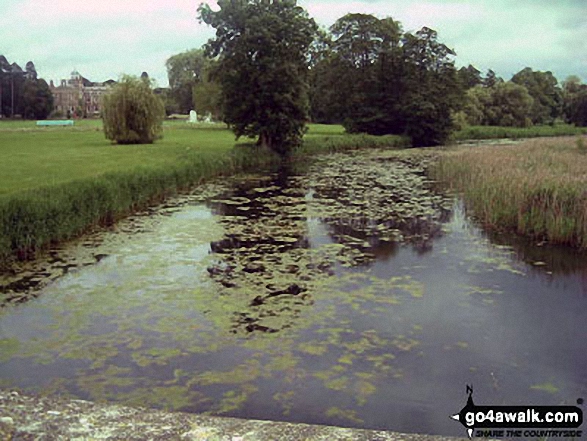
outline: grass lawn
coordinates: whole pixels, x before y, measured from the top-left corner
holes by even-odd
[[[107,172],[125,171],[140,166],[149,168],[168,165],[175,162],[188,152],[197,151],[204,155],[215,155],[231,150],[235,144],[234,135],[222,126],[196,128],[174,123],[166,125],[163,139],[151,145],[113,145],[104,137],[100,121],[82,121],[74,127],[38,128],[31,122],[18,122],[0,122],[0,195],[31,189],[42,186],[53,185],[83,178],[98,176]]]
[[[164,122],[164,138],[151,145],[113,145],[104,137],[101,120],[80,120],[72,127],[37,127],[34,121],[0,121],[0,196],[24,190],[28,190],[43,186],[49,186],[79,179],[98,176],[108,172],[124,171],[140,166],[149,168],[170,165],[179,161],[187,153],[205,156],[223,154],[231,150],[237,143],[233,134],[223,124],[194,126],[180,120]],[[308,139],[325,136],[345,135],[342,126],[313,124],[309,126]],[[241,138],[238,143],[251,142],[245,138]]]

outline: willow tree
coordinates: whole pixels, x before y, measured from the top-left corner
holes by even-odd
[[[162,124],[165,113],[165,107],[160,98],[153,93],[150,81],[146,78],[140,79],[133,76],[125,76],[114,86],[112,91],[104,97],[102,114],[105,137],[119,144],[151,144],[156,139],[162,138]]]

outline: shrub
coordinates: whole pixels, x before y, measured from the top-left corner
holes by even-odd
[[[165,115],[164,105],[160,98],[154,94],[148,79],[141,79],[131,76],[124,76],[120,82],[114,86],[113,91],[104,97],[102,118],[106,138],[121,144],[149,144],[162,137],[162,122]]]

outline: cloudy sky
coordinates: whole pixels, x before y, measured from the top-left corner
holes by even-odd
[[[167,85],[165,61],[171,55],[200,46],[213,36],[213,30],[196,19],[199,0],[0,0],[0,53],[23,67],[31,59],[35,64],[39,75],[48,80],[66,78],[74,68],[91,81],[104,81],[110,78],[116,79],[123,73],[139,75],[146,70],[162,87]],[[329,26],[338,18],[349,12],[371,13],[381,18],[388,16],[400,21],[406,31],[415,31],[424,26],[438,30],[440,41],[457,51],[457,66],[472,64],[483,71],[491,68],[506,79],[528,65],[535,70],[551,70],[560,81],[573,73],[587,82],[587,0],[298,0],[321,26]],[[214,7],[214,0],[206,0]]]

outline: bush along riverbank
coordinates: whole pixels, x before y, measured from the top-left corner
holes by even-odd
[[[581,147],[581,142],[573,138],[528,140],[520,144],[485,147],[472,149],[458,149],[445,153],[432,169],[435,178],[445,182],[463,195],[467,207],[482,224],[493,230],[510,230],[522,235],[556,244],[564,244],[586,249],[587,242],[587,155]]]
[[[237,146],[228,154],[221,152],[216,155],[198,156],[196,152],[188,151],[170,166],[149,168],[139,166],[127,172],[108,173],[95,178],[78,180],[55,186],[48,186],[29,191],[15,193],[0,197],[0,267],[7,268],[14,260],[26,260],[36,257],[39,252],[50,245],[76,237],[93,227],[111,224],[131,212],[211,178],[249,171],[277,164],[280,159],[274,154],[257,146]],[[408,146],[406,139],[397,137],[379,137],[360,135],[312,137],[293,153],[292,160],[304,159],[308,155],[361,148],[389,147],[396,148]]]

